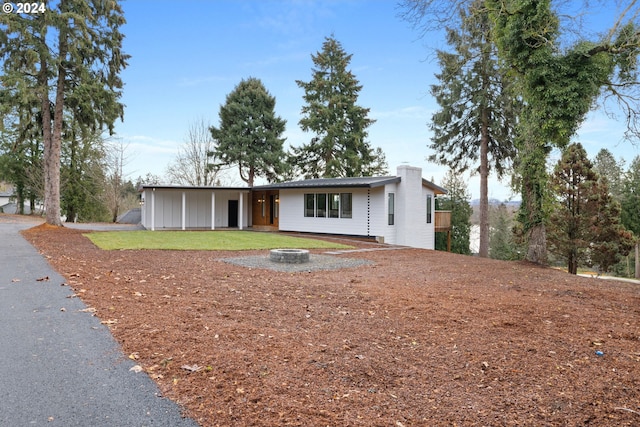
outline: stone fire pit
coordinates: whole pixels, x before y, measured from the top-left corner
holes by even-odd
[[[271,249],[269,257],[270,261],[279,263],[292,264],[300,264],[309,262],[309,251],[302,249]]]

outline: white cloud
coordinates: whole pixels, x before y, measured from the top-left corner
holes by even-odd
[[[409,106],[393,110],[381,111],[372,110],[370,116],[374,119],[378,120],[391,119],[418,119],[425,123],[432,116],[432,111],[422,106]]]

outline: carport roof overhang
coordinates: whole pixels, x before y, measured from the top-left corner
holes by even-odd
[[[248,187],[227,187],[205,186],[189,186],[167,185],[142,185],[139,191],[159,189],[168,190],[194,190],[233,191],[239,191],[248,192],[252,189]]]

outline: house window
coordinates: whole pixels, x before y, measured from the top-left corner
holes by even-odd
[[[279,195],[275,195],[274,213],[274,218],[278,218],[279,216]]]
[[[395,194],[393,193],[389,193],[388,196],[388,225],[394,225],[394,214]]]
[[[317,205],[316,216],[319,217],[326,217],[327,203],[327,195],[322,193],[318,193],[320,194],[316,194],[316,201]]]
[[[426,202],[426,223],[430,224],[431,222],[432,224],[432,195],[427,195]]]
[[[304,195],[304,217],[339,218],[352,218],[352,193],[318,193],[314,194],[308,193]],[[277,206],[278,200],[275,201]],[[277,210],[276,215],[277,218]]]
[[[264,218],[266,214],[266,210],[265,203],[266,201],[264,193],[261,197],[260,196],[259,202],[261,205],[261,213],[263,218]]]
[[[305,212],[304,216],[307,217],[314,217],[315,215],[315,194],[304,194],[305,206]]]
[[[342,218],[352,218],[352,193],[340,193],[340,211],[341,209],[340,216]]]
[[[340,196],[340,194],[336,193],[329,193],[329,217],[332,218],[339,218]]]

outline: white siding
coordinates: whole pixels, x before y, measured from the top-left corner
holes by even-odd
[[[422,191],[422,202],[424,207],[423,210],[424,215],[421,220],[425,225],[424,230],[422,236],[422,246],[418,246],[427,249],[435,249],[435,193],[428,188],[423,186]],[[432,198],[431,203],[431,223],[429,224],[426,223],[426,203],[427,195],[431,195]]]
[[[211,191],[186,191],[186,228],[210,228],[211,224]]]
[[[155,190],[155,229],[170,228],[181,228],[182,191],[178,190]]]
[[[389,184],[384,187],[372,188],[370,191],[371,196],[370,197],[371,211],[370,216],[372,236],[381,237],[384,239],[384,243],[395,244],[396,240],[396,233],[395,226],[388,226],[388,192],[396,192],[396,184]]]
[[[279,230],[284,231],[293,231],[350,235],[369,236],[368,213],[368,204],[367,189],[357,188],[315,188],[311,189],[280,189],[280,207]],[[304,217],[304,195],[308,193],[352,193],[352,218],[332,218]]]
[[[168,229],[182,229],[182,194],[185,193],[185,228],[190,229],[198,228],[211,229],[211,202],[212,192],[215,192],[215,219],[214,224],[216,228],[229,227],[229,199],[238,201],[241,193],[243,197],[243,227],[247,227],[250,199],[247,191],[204,189],[189,189],[145,188],[142,194],[144,202],[142,209],[142,225],[149,230],[153,226],[155,230]],[[155,212],[155,218],[152,218],[152,211]]]

